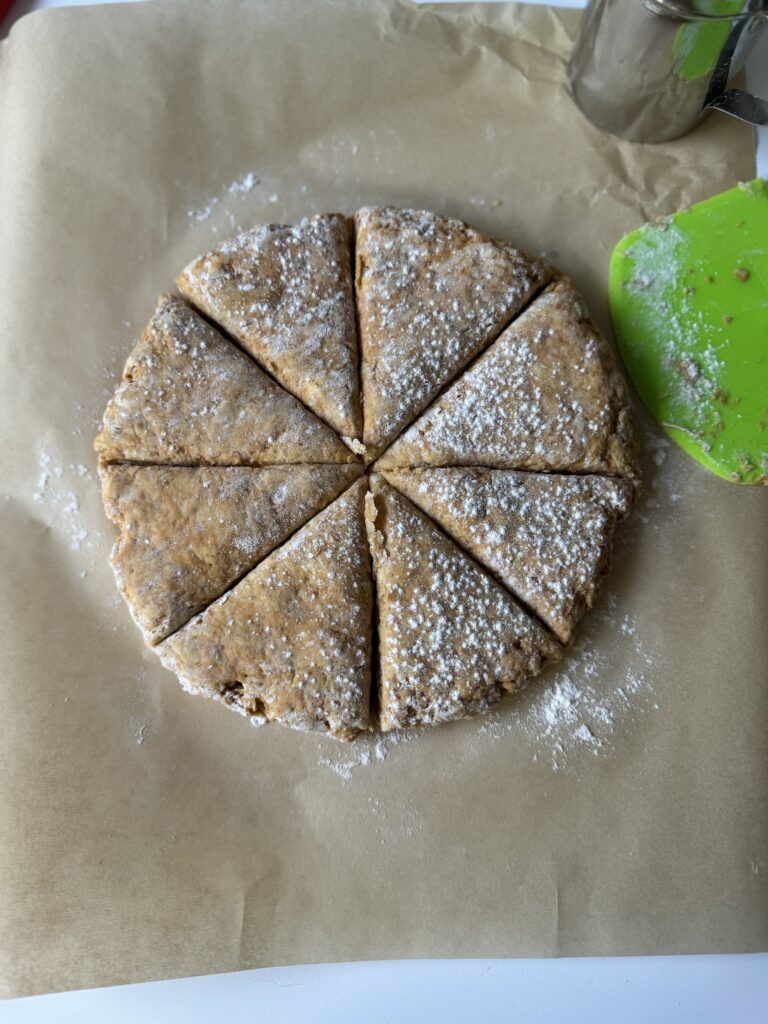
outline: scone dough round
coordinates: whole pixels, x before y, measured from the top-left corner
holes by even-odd
[[[220,701],[257,725],[271,721],[348,740],[368,731],[421,727],[485,712],[564,654],[609,568],[614,530],[632,509],[637,466],[627,388],[609,347],[570,281],[547,262],[458,221],[426,211],[367,206],[354,216],[320,214],[293,225],[259,225],[191,261],[175,282],[184,296],[165,295],[128,360],[96,441],[105,510],[119,531],[111,558],[118,586],[145,638],[188,691]]]

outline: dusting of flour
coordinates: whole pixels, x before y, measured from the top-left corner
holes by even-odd
[[[44,445],[40,445],[38,452],[38,474],[36,487],[32,496],[35,503],[46,511],[49,526],[62,536],[70,550],[77,552],[93,550],[101,534],[93,534],[86,528],[84,518],[81,512],[81,484],[91,485],[93,478],[91,471],[83,463],[58,463]]]
[[[609,593],[606,602],[608,609],[599,613],[596,618],[610,621],[618,642],[627,649],[623,652],[627,667],[620,674],[613,674],[608,668],[605,656],[593,639],[594,629],[586,628],[557,671],[532,687],[530,693],[515,706],[491,716],[480,724],[480,736],[496,741],[515,733],[523,737],[532,749],[532,762],[544,762],[554,771],[566,770],[585,755],[607,755],[615,751],[622,729],[632,717],[659,709],[653,697],[653,670],[657,659],[643,645],[637,643],[637,628],[631,616],[618,614],[616,595]]]
[[[584,757],[609,756],[616,751],[622,731],[633,717],[659,710],[653,692],[653,678],[656,658],[646,645],[638,642],[636,622],[629,614],[620,612],[616,595],[607,593],[593,625],[587,624],[581,637],[567,653],[562,663],[518,697],[506,701],[492,713],[466,726],[476,730],[469,740],[471,751],[489,743],[511,742],[524,745],[533,763],[542,763],[556,773],[577,768]],[[338,752],[328,757],[327,746],[318,761],[319,766],[334,773],[346,784],[360,769],[367,769],[386,760],[396,748],[420,740],[419,731],[392,733],[360,738],[348,747],[340,747]],[[620,640],[627,666],[623,673],[614,676],[609,670],[605,656],[594,639],[595,627],[601,620],[609,622]]]
[[[656,680],[663,676],[662,658],[621,594],[609,589],[602,594],[595,608],[581,623],[577,639],[559,664],[549,669],[518,696],[504,701],[489,715],[462,724],[467,731],[466,753],[472,757],[489,744],[505,743],[526,750],[531,761],[555,773],[577,773],[593,759],[620,756],[623,742],[643,717],[661,712],[655,692]],[[683,514],[686,484],[670,455],[673,445],[655,428],[641,423],[641,447],[647,457],[645,482],[631,521],[617,533],[617,563],[625,551],[633,550],[643,532],[662,529],[664,517]],[[364,771],[372,771],[393,754],[404,755],[398,748],[424,739],[418,731],[361,738],[329,755],[325,744],[318,762],[320,769],[334,773],[345,784]],[[606,650],[606,634],[611,635],[611,654]]]
[[[237,215],[245,210],[237,208],[254,193],[260,194],[261,200],[273,205],[280,203],[280,196],[273,188],[274,182],[265,181],[263,177],[250,169],[236,179],[224,185],[215,193],[189,207],[186,212],[188,220],[191,224],[207,224],[212,234],[216,235],[222,231],[239,233],[244,230]]]
[[[419,733],[393,732],[386,734],[380,734],[370,737],[361,737],[348,746],[339,747],[339,752],[334,756],[320,756],[318,760],[319,766],[332,772],[345,782],[349,781],[357,769],[368,768],[372,765],[385,761],[394,748],[418,739]]]

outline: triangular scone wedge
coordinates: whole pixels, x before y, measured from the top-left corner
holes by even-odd
[[[346,740],[369,728],[369,699],[371,668],[372,583],[364,520],[365,481],[361,479],[257,566],[239,584],[157,647],[164,665],[176,673],[186,690],[223,701],[256,724],[273,720],[296,729],[322,731]]]
[[[375,474],[367,500],[366,517],[373,559],[377,594],[380,668],[379,711],[382,731],[437,723],[488,711],[503,695],[517,691],[550,660],[559,657],[562,648],[550,634],[515,602],[511,595],[448,538],[424,514]]]
[[[345,489],[363,467],[339,465],[272,467],[177,467],[114,465],[101,467],[102,494],[107,515],[120,530],[110,558],[119,588],[148,643],[152,644],[164,639],[219,596]]]
[[[337,435],[181,300],[165,295],[126,363],[122,381],[106,407],[102,430],[94,444],[103,462],[130,461],[179,465],[202,464],[238,464],[345,463],[356,459]]]
[[[295,225],[261,225],[228,240],[190,264],[176,280],[177,287],[196,306],[221,325],[288,390],[343,436],[359,439],[361,431],[357,339],[351,262],[352,222],[339,214],[325,214],[303,220]]]
[[[569,281],[561,279],[547,288],[462,376],[387,450],[379,465],[383,469],[433,465],[481,465],[500,468],[632,475],[636,470],[627,389],[608,344],[589,319],[581,299]]]
[[[610,477],[525,473],[506,470],[453,468],[388,471],[386,479],[405,494],[489,570],[546,623],[564,644],[571,640],[577,621],[594,603],[601,581],[609,569],[614,529],[631,511],[634,488],[629,481]]]
[[[420,211],[373,207],[360,210],[356,216],[356,274],[361,350],[361,367],[364,423],[363,440],[373,458],[403,430],[459,371],[500,332],[551,276],[554,271],[545,261],[527,255],[508,243],[496,241],[459,221]]]

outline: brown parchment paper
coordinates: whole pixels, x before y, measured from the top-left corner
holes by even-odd
[[[750,130],[716,115],[682,141],[648,148],[608,139],[583,121],[564,93],[564,64],[576,21],[568,14],[516,5],[418,9],[403,2],[186,2],[44,12],[18,22],[0,60],[0,436],[2,443],[0,908],[2,993],[12,995],[267,965],[374,958],[750,951],[768,949],[768,711],[766,661],[768,493],[724,484],[663,442],[639,414],[647,468],[639,513],[621,536],[614,575],[572,658],[488,723],[468,721],[401,744],[363,741],[351,749],[274,727],[255,731],[231,712],[185,694],[143,644],[116,592],[107,563],[112,534],[101,512],[91,443],[107,396],[156,297],[189,259],[236,226],[385,201],[444,210],[551,258],[574,277],[606,327],[606,263],[615,240],[639,222],[720,190],[755,173]]]

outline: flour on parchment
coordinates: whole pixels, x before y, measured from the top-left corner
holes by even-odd
[[[91,484],[94,478],[88,467],[81,463],[68,463],[57,461],[45,445],[40,445],[38,452],[38,476],[32,497],[35,504],[46,510],[50,527],[62,537],[72,552],[83,552],[93,549],[102,532],[89,530],[86,526],[81,507],[83,497],[82,488]]]

